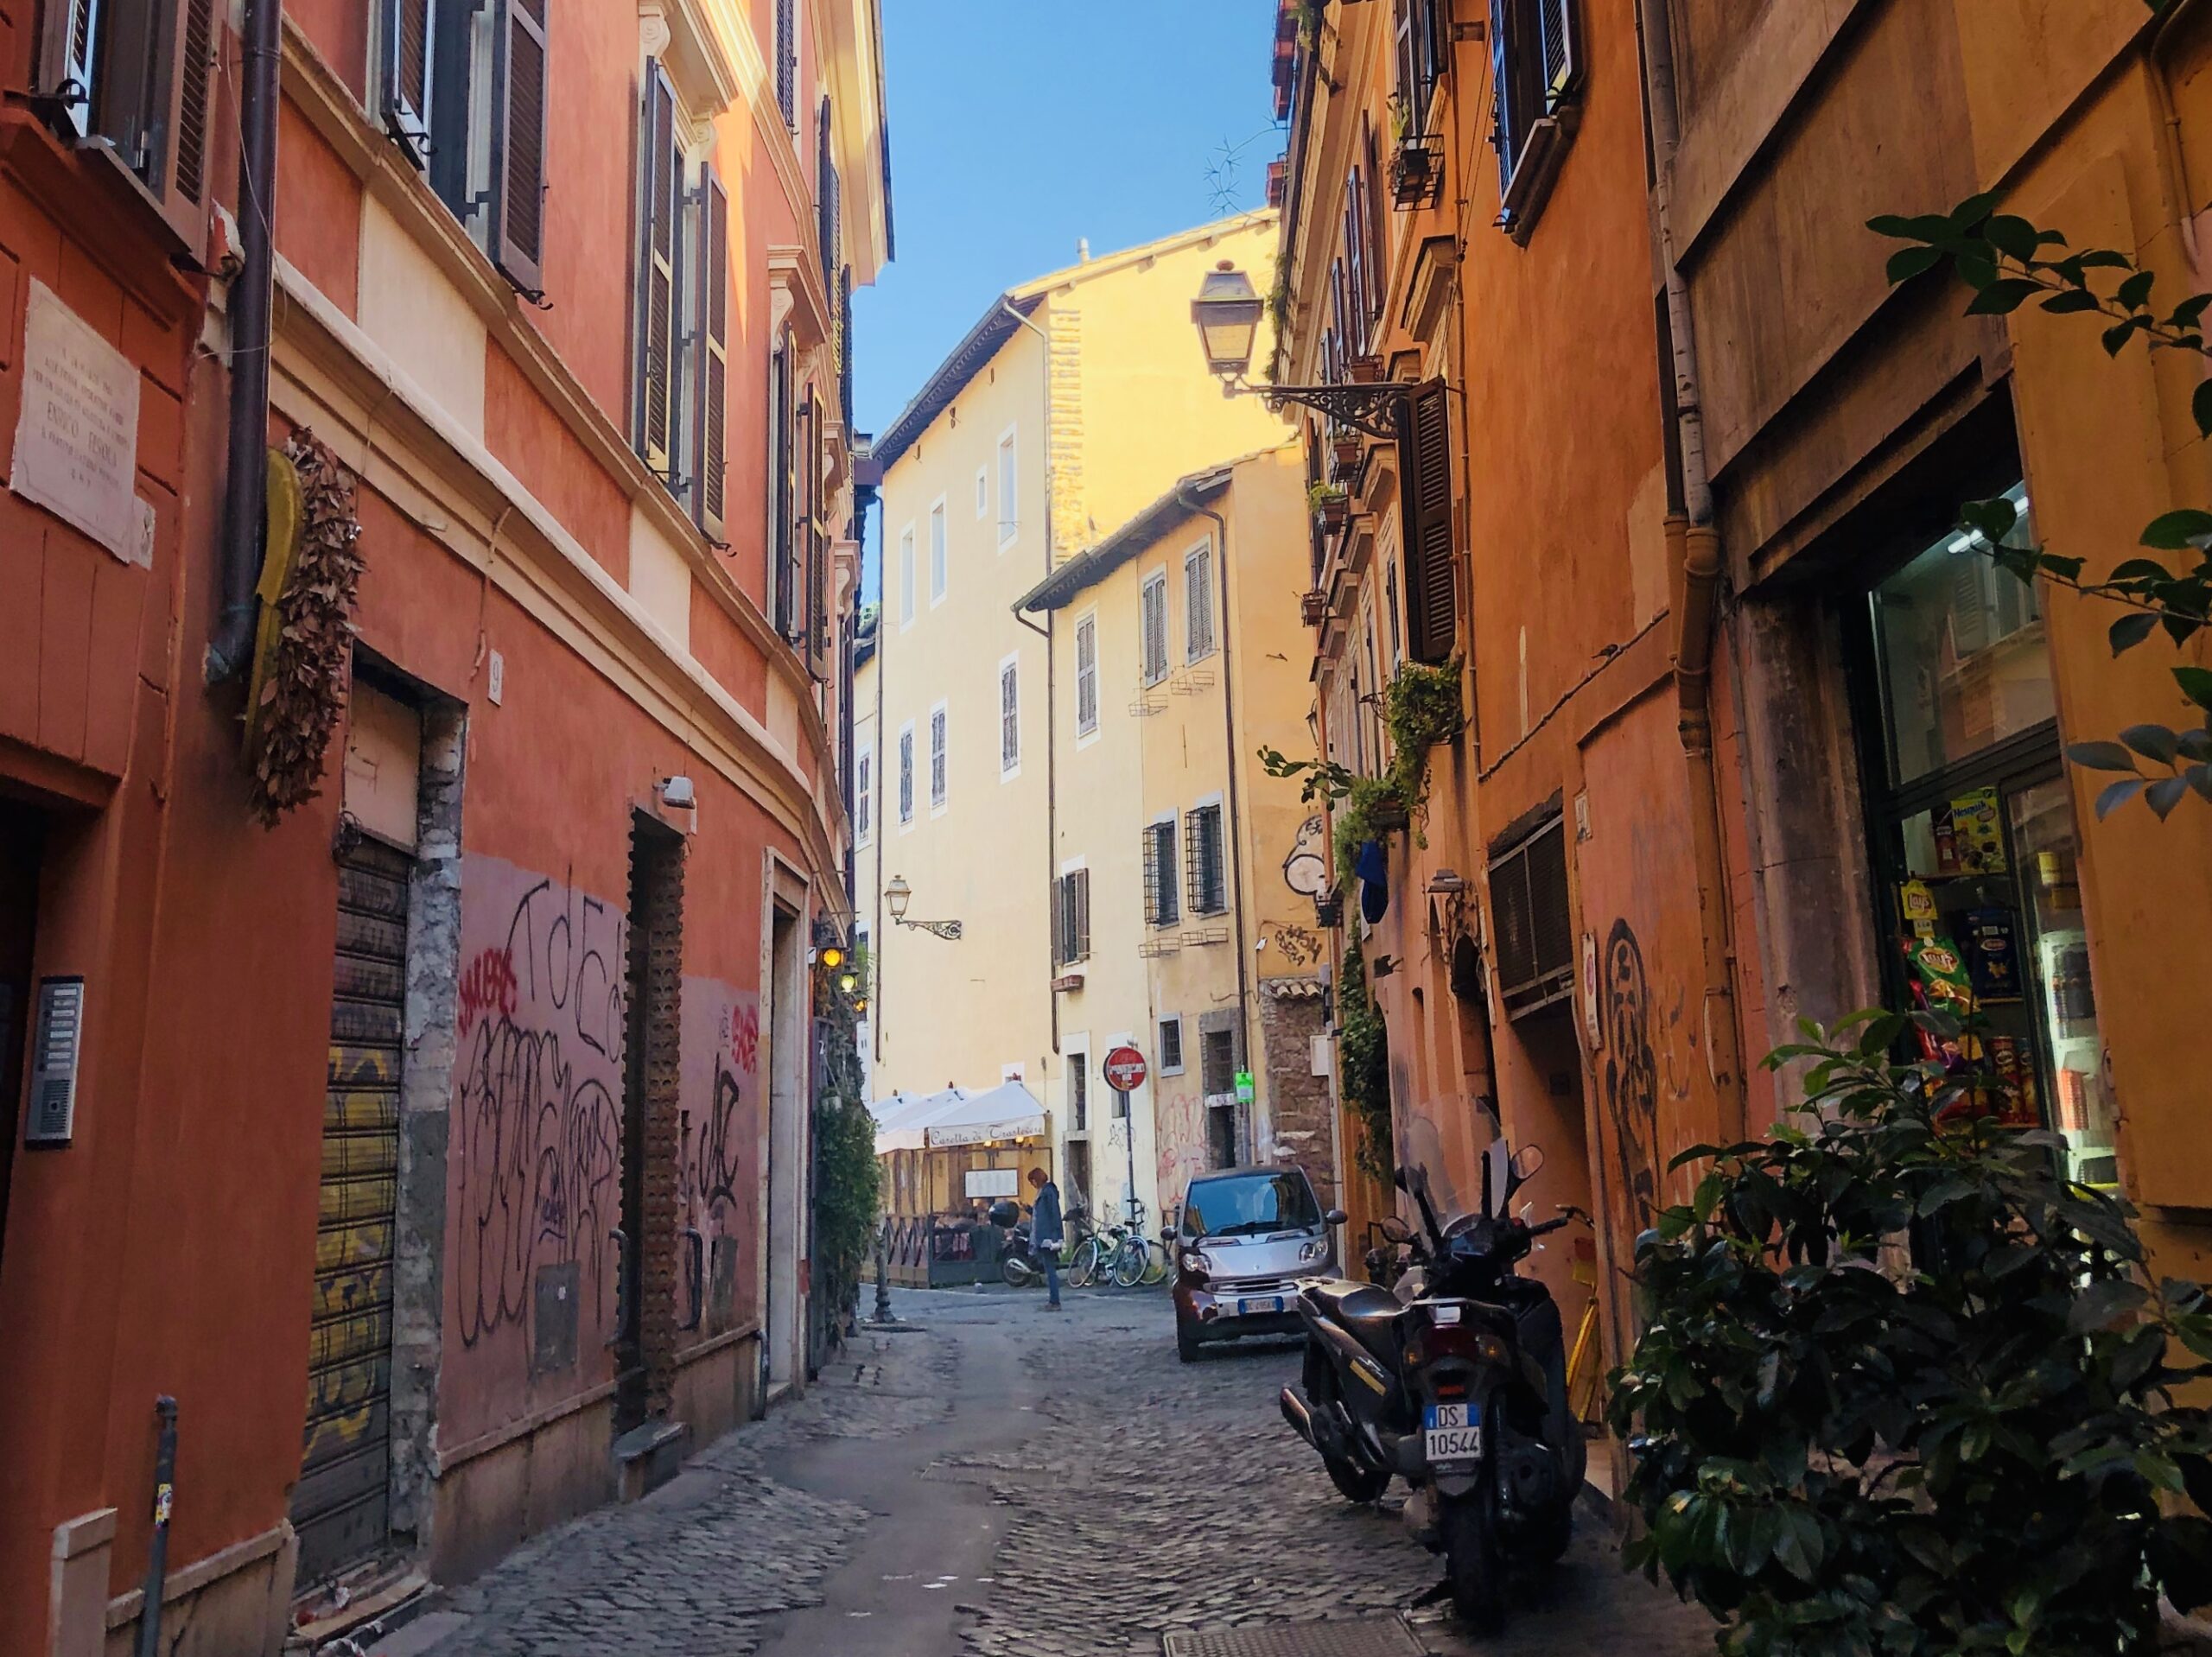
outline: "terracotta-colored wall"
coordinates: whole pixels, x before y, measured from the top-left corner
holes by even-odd
[[[280,101],[278,141],[283,161],[276,181],[275,230],[277,250],[348,316],[356,314],[359,273],[360,184],[348,167],[289,99]]]
[[[539,501],[549,507],[591,556],[619,582],[627,582],[632,506],[620,485],[593,460],[582,444],[496,341],[486,348],[485,444]]]

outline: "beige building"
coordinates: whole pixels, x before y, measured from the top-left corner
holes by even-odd
[[[1303,1164],[1326,1203],[1335,1199],[1335,1158],[1322,1016],[1323,987],[1313,900],[1323,877],[1319,824],[1300,805],[1298,784],[1267,777],[1256,752],[1311,741],[1299,597],[1309,558],[1301,455],[1288,438],[1278,447],[1185,475],[1105,540],[1066,562],[1022,599],[1021,611],[1052,619],[1054,682],[1077,686],[1068,730],[1056,733],[1051,828],[1057,857],[1056,988],[1063,1078],[1053,1133],[1068,1182],[1111,1203],[1130,1191],[1164,1215],[1195,1171],[1256,1161]],[[1106,1051],[1133,1039],[1148,1059],[1152,1078],[1124,1122],[1097,1072]]]
[[[876,976],[869,1054],[874,1096],[993,1084],[1016,1076],[1063,1121],[1071,1111],[1065,1035],[1087,1034],[1090,1089],[1109,1036],[1154,1040],[1139,1015],[1110,1028],[1057,991],[1054,905],[1067,854],[1051,835],[1052,772],[1098,739],[1076,730],[1078,699],[1119,708],[1136,695],[1135,632],[1116,646],[1097,638],[1084,690],[1071,636],[1056,649],[1057,613],[1017,616],[1014,605],[1071,556],[1096,544],[1193,470],[1279,443],[1287,429],[1255,398],[1226,398],[1205,371],[1188,308],[1206,272],[1224,258],[1249,266],[1272,256],[1277,217],[1261,211],[1081,263],[1001,295],[874,447],[882,473],[882,603],[874,649],[855,681],[865,730],[855,748],[859,924],[874,943]],[[907,922],[959,922],[957,941],[893,922],[881,892],[896,878],[911,892]],[[1135,1096],[1139,1172],[1152,1166],[1149,1089]]]

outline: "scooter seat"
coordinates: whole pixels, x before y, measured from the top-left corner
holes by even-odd
[[[1404,1306],[1391,1292],[1372,1285],[1338,1281],[1312,1284],[1306,1290],[1325,1316],[1344,1327],[1370,1349],[1388,1355],[1395,1319]]]

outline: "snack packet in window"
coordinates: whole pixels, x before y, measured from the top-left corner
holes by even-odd
[[[1972,983],[1958,951],[1948,940],[1934,933],[1904,939],[1904,947],[1916,1000],[1923,1011],[1946,1013],[1962,1021],[1972,1011],[1974,1003]],[[1916,1027],[1923,1057],[1955,1070],[1968,1058],[1958,1038],[1939,1038],[1933,1032]]]

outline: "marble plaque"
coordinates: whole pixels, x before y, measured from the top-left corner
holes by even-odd
[[[16,493],[53,511],[125,562],[138,562],[145,537],[144,511],[134,491],[140,389],[137,368],[35,277],[27,296],[22,400],[9,484]]]

